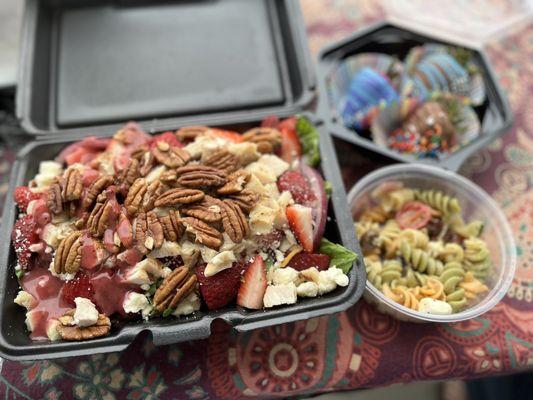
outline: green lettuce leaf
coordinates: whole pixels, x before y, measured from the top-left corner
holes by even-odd
[[[332,190],[332,186],[331,182],[326,180],[325,182],[324,180],[324,188],[325,192],[329,199],[330,196],[331,198]]]
[[[335,266],[340,269],[346,274],[351,268],[353,264],[357,258],[357,254],[347,249],[341,245],[333,243],[326,239],[322,238],[319,250],[319,252],[323,254],[327,254],[330,258],[330,267]]]
[[[167,317],[173,313],[175,309],[170,307],[168,308],[163,312],[162,316],[166,318]]]
[[[306,157],[307,163],[312,166],[316,166],[320,162],[319,141],[319,133],[315,127],[306,117],[300,116],[297,121],[296,127],[296,131],[301,143],[303,153]]]

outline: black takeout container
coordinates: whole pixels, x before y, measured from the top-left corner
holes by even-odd
[[[456,172],[465,160],[480,149],[508,131],[513,123],[513,116],[506,97],[498,83],[487,57],[482,49],[471,48],[455,43],[445,41],[427,34],[417,33],[388,22],[381,22],[350,36],[321,50],[318,55],[318,75],[319,91],[323,94],[319,99],[319,108],[322,115],[329,116],[326,121],[332,134],[354,144],[401,162],[416,162],[439,166]],[[474,108],[480,118],[481,126],[481,133],[476,139],[441,160],[425,159],[418,159],[408,154],[403,154],[382,146],[344,126],[343,121],[335,117],[334,105],[330,104],[327,94],[326,81],[328,76],[339,63],[344,59],[355,54],[367,52],[376,52],[398,57],[402,59],[406,56],[410,49],[426,43],[438,43],[455,47],[467,48],[473,52],[473,57],[481,70],[486,90],[486,101],[481,105]]]
[[[265,116],[273,114],[283,117],[303,112],[314,98],[314,76],[310,66],[305,35],[297,3],[290,0],[267,0],[250,2],[246,0],[160,1],[147,3],[143,1],[92,1],[80,0],[46,1],[28,0],[24,21],[20,82],[17,97],[17,113],[27,131],[36,136],[20,150],[13,166],[0,231],[0,265],[4,266],[0,273],[0,353],[3,357],[16,360],[31,360],[83,355],[123,350],[142,332],[149,331],[156,346],[209,337],[212,320],[222,319],[240,332],[342,311],[356,303],[364,291],[366,274],[346,200],[346,196],[331,138],[320,118],[305,114],[320,130],[321,170],[334,189],[331,197],[325,237],[356,252],[358,259],[349,273],[349,285],[319,298],[303,299],[294,305],[265,310],[251,311],[235,306],[215,311],[202,310],[189,317],[151,320],[146,322],[124,320],[114,321],[111,333],[105,337],[83,342],[32,342],[24,325],[25,312],[13,302],[19,288],[14,269],[16,258],[10,243],[11,230],[17,215],[17,208],[12,198],[15,187],[26,183],[36,174],[40,161],[54,158],[63,147],[88,135],[111,136],[128,118],[135,119],[149,132],[159,132],[191,124],[202,124],[243,131],[256,124]],[[96,18],[114,18],[117,24],[131,34],[127,23],[143,23],[142,15],[150,15],[168,28],[171,23],[165,16],[168,12],[181,22],[183,14],[200,24],[214,21],[208,7],[215,7],[217,18],[233,18],[236,11],[249,6],[254,13],[253,24],[236,27],[237,32],[267,43],[279,81],[272,77],[273,71],[263,71],[278,84],[279,97],[273,100],[264,98],[260,104],[254,102],[257,86],[244,84],[239,106],[229,106],[236,93],[227,93],[209,85],[209,75],[213,73],[213,66],[179,65],[175,73],[205,73],[204,80],[195,80],[203,99],[191,98],[191,103],[177,99],[159,98],[148,82],[141,83],[147,95],[147,108],[140,107],[143,95],[123,102],[115,98],[115,116],[104,116],[100,107],[84,111],[76,110],[82,100],[71,96],[69,84],[92,93],[80,97],[112,95],[114,81],[104,77],[101,81],[72,83],[71,68],[80,68],[80,79],[84,79],[82,62],[71,54],[94,63],[85,52],[93,51],[92,57],[105,59],[114,80],[145,78],[155,85],[173,75],[164,68],[156,75],[149,69],[133,72],[128,69],[137,68],[134,59],[123,65],[112,59],[107,44],[100,48],[87,38],[88,26],[82,21],[85,17],[94,23],[90,28],[96,30]],[[159,32],[151,32],[151,39],[134,44],[141,53],[146,47],[169,46],[163,41],[176,39],[170,32],[167,39]],[[113,31],[111,20],[106,20],[102,29],[107,32],[107,40],[124,44],[122,33]],[[207,38],[202,42],[191,36],[177,41],[179,46],[208,46]],[[207,24],[204,28],[212,35],[229,35]],[[243,60],[249,49],[241,47],[240,54],[234,53]],[[219,49],[206,49],[223,57],[226,53]],[[129,109],[125,103],[140,113],[128,116]],[[176,104],[175,112],[169,112],[168,103]],[[103,66],[98,71],[105,76],[107,70]],[[162,62],[172,62],[161,54]],[[132,56],[134,52],[127,48],[125,53]],[[234,25],[245,23],[236,18]],[[243,80],[247,79],[246,71],[242,71]],[[261,52],[260,44],[253,54]],[[107,87],[96,87],[103,82]]]

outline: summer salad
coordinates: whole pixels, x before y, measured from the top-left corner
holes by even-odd
[[[17,259],[15,270],[21,288],[14,302],[26,309],[26,324],[32,340],[87,340],[109,335],[116,321],[125,319],[184,318],[200,310],[215,310],[230,306],[246,310],[257,310],[296,303],[299,299],[320,296],[350,283],[347,274],[356,258],[355,254],[323,237],[327,218],[328,184],[315,168],[319,163],[318,132],[306,117],[294,117],[282,120],[269,116],[259,126],[242,133],[203,126],[191,126],[151,136],[135,123],[128,123],[111,138],[88,137],[63,149],[55,160],[41,162],[36,176],[25,186],[16,187],[14,197],[20,212],[12,232],[12,243]]]

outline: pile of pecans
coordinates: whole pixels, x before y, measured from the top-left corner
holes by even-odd
[[[84,235],[88,235],[98,246],[102,246],[106,232],[111,227],[114,232],[112,252],[117,254],[126,249],[135,248],[143,255],[162,246],[164,240],[176,242],[185,234],[190,240],[216,250],[222,245],[224,231],[234,243],[239,243],[249,235],[249,213],[259,197],[255,192],[245,188],[251,177],[239,157],[225,149],[216,150],[207,156],[194,157],[187,150],[164,141],[159,141],[150,146],[142,145],[132,151],[128,164],[114,175],[102,174],[84,190],[82,183],[82,175],[75,165],[68,168],[50,187],[47,200],[50,211],[56,215],[66,212],[76,220],[75,225],[77,229],[61,242],[55,257],[54,271],[58,274],[75,274],[80,267],[82,240]],[[174,306],[196,288],[196,276],[185,266],[176,269],[164,280],[155,295],[154,304],[156,310],[162,312],[170,305]],[[62,318],[59,332],[64,339],[78,340],[100,336],[109,333],[109,319],[103,315],[96,326],[82,330],[71,327],[72,310]],[[280,132],[273,128],[255,128],[243,134],[243,141],[255,142],[260,153],[272,153],[279,148],[281,141]],[[207,127],[185,127],[176,132],[176,136],[183,142],[189,141],[206,131]],[[116,226],[127,227],[125,234],[116,235]],[[157,168],[162,169],[155,179],[149,175]],[[121,141],[120,130],[114,138]]]

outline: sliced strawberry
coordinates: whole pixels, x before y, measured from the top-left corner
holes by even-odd
[[[45,198],[39,198],[39,199],[31,201],[28,206],[27,213],[32,216],[37,226],[43,227],[51,221],[51,214],[49,209]]]
[[[84,160],[90,159],[88,161],[92,160],[96,154],[96,153],[93,152],[86,149],[82,147],[78,147],[70,153],[65,156],[65,161],[69,166],[74,164],[77,163],[83,163],[83,159]]]
[[[125,210],[122,210],[119,216],[119,221],[117,227],[117,233],[120,239],[122,244],[127,248],[131,247],[133,244],[133,230],[131,222],[128,218]]]
[[[60,293],[60,297],[65,301],[71,305],[75,307],[74,299],[77,297],[83,297],[88,299],[94,302],[94,295],[95,291],[88,275],[81,271],[79,271],[76,275],[74,279],[67,281],[62,288]]]
[[[93,269],[100,265],[108,258],[109,254],[106,250],[98,240],[94,240],[87,235],[82,236],[81,261],[81,268],[88,269]]]
[[[283,120],[279,123],[277,127],[279,130],[286,129],[293,131],[296,133],[296,129],[297,119],[296,117],[291,117]]]
[[[104,151],[112,139],[108,138],[99,138],[95,136],[90,136],[80,141],[80,145],[88,150],[95,152],[100,152]]]
[[[237,132],[233,131],[220,129],[216,128],[210,128],[210,132],[216,136],[218,136],[229,140],[237,143],[242,142],[242,135]]]
[[[242,262],[235,263],[231,268],[220,271],[216,275],[206,278],[204,273],[206,265],[201,265],[196,269],[196,273],[200,288],[201,293],[204,300],[210,310],[219,309],[234,301],[237,295],[241,281],[241,277],[246,264]]]
[[[37,226],[32,216],[26,215],[16,221],[13,228],[12,235],[12,241],[14,250],[17,257],[18,263],[22,269],[29,269],[32,253],[29,248],[33,244],[37,243],[39,240],[36,230]]]
[[[300,141],[295,129],[284,128],[280,128],[281,138],[281,146],[280,157],[287,162],[290,163],[294,160],[302,155],[302,151]]]
[[[274,115],[272,115],[264,118],[261,123],[261,127],[276,128],[278,127],[280,121],[278,117]]]
[[[240,286],[237,298],[237,304],[250,309],[259,309],[263,308],[263,297],[267,287],[266,270],[264,262],[261,256],[256,255],[247,269],[244,275],[243,281]]]
[[[30,201],[35,200],[46,197],[46,192],[35,192],[31,191],[29,187],[25,186],[19,186],[15,188],[14,195],[14,199],[20,211],[25,212],[27,211],[27,207]]]
[[[313,254],[307,253],[302,252],[295,255],[290,261],[287,266],[299,271],[305,270],[305,269],[313,267],[317,268],[319,270],[327,270],[329,267],[330,257],[325,254],[311,253]]]
[[[90,168],[85,168],[82,174],[82,183],[84,187],[88,187],[101,175],[100,172],[94,169]]]
[[[307,205],[309,203],[313,202],[316,198],[306,177],[298,172],[294,171],[288,171],[281,175],[277,182],[277,185],[280,192],[286,191],[290,192],[295,202],[301,204]]]
[[[312,208],[297,204],[286,207],[286,215],[290,228],[305,251],[312,253],[314,246],[313,243],[313,225]]]
[[[161,134],[157,135],[154,136],[151,144],[150,147],[153,148],[157,145],[157,142],[165,142],[169,144],[170,146],[175,147],[184,147],[184,145],[180,142],[175,133],[171,131],[168,131]]]

